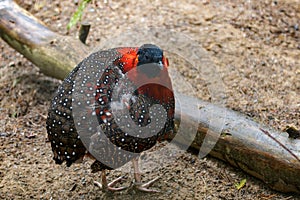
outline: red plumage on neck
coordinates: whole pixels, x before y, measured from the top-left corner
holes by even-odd
[[[118,51],[122,56],[117,60],[116,60],[114,64],[122,66],[122,71],[124,74],[128,72],[134,68],[137,67],[138,60],[138,56],[137,54],[138,48],[124,47],[126,48],[119,48]]]
[[[146,74],[137,71],[138,57],[137,52],[139,48],[121,48],[117,50],[121,53],[122,57],[118,59],[115,63],[122,66],[122,72],[127,75],[130,80],[138,86],[138,94],[142,94],[159,101],[159,103],[167,104],[171,102],[169,101],[175,98],[174,97],[171,81],[168,72],[167,68],[169,63],[167,58],[163,56],[163,69],[157,76],[149,78]]]

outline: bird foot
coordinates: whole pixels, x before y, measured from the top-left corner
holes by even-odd
[[[146,183],[135,182],[134,185],[134,187],[138,190],[145,192],[154,192],[152,193],[160,192],[159,190],[148,188],[152,186],[154,182],[158,180],[161,177],[157,177],[152,180]]]
[[[129,188],[125,186],[116,188],[114,186],[119,182],[120,182],[124,180],[125,180],[127,179],[123,177],[125,176],[120,176],[122,177],[119,177],[115,179],[111,182],[106,185],[104,184],[99,183],[101,182],[94,181],[94,184],[100,188],[104,191],[112,191],[112,192],[124,190],[124,189]]]

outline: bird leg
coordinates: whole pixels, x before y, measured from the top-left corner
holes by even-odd
[[[115,188],[114,186],[119,182],[123,180],[124,180],[124,176],[119,177],[112,181],[113,182],[107,183],[106,173],[105,175],[105,170],[102,170],[101,173],[102,184],[96,181],[94,181],[94,184],[99,187],[104,191],[120,191],[125,189],[128,188],[124,186],[124,187]]]
[[[160,192],[160,191],[153,189],[148,188],[153,185],[153,183],[159,179],[161,177],[157,177],[150,181],[146,183],[142,183],[141,180],[141,174],[139,170],[138,163],[138,158],[134,158],[132,161],[133,163],[134,173],[135,183],[134,181],[135,188],[141,191],[148,192]]]

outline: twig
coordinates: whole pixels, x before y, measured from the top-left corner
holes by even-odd
[[[79,37],[80,41],[84,44],[86,44],[86,40],[89,33],[90,27],[91,25],[88,23],[82,23],[80,27],[79,33]]]
[[[260,130],[276,142],[283,148],[293,156],[294,158],[300,162],[300,160],[293,152],[280,142],[267,131],[262,129],[261,127]]]

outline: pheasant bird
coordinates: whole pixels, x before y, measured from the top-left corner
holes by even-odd
[[[95,52],[79,63],[59,87],[52,101],[48,114],[46,125],[49,140],[54,154],[53,158],[58,165],[65,161],[67,166],[82,161],[84,156],[88,155],[96,159],[91,166],[92,172],[101,171],[102,184],[98,183],[104,190],[119,191],[126,187],[115,188],[114,185],[123,178],[121,177],[107,184],[105,170],[110,170],[118,168],[130,161],[133,162],[135,185],[137,189],[148,192],[155,191],[149,188],[156,179],[144,184],[141,183],[141,175],[138,168],[138,160],[140,153],[149,149],[162,140],[173,134],[175,101],[170,78],[168,72],[168,61],[159,47],[152,44],[145,44],[140,47],[124,47]]]

